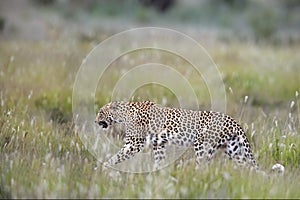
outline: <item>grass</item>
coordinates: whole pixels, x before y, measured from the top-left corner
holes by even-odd
[[[109,169],[102,169],[102,165],[86,149],[74,129],[71,110],[72,84],[81,61],[92,47],[84,43],[69,44],[53,43],[39,43],[2,41],[0,48],[0,77],[0,104],[0,154],[1,158],[0,171],[0,198],[53,198],[57,197],[68,198],[115,198],[119,197],[140,198],[300,198],[300,142],[299,133],[300,129],[299,70],[299,58],[296,53],[300,46],[261,46],[238,43],[217,43],[207,49],[219,67],[225,82],[227,97],[227,110],[229,114],[238,119],[246,130],[258,162],[262,169],[267,172],[268,177],[245,169],[237,169],[229,162],[213,161],[208,168],[196,169],[193,163],[186,162],[187,158],[183,157],[184,165],[178,168],[175,163],[160,171],[146,174],[133,174],[123,173]],[[147,85],[136,92],[136,98],[149,98],[161,103],[166,99],[168,105],[177,106],[177,101],[172,93],[161,87]],[[196,92],[201,101],[203,108],[209,108],[209,100],[205,86],[199,85],[192,73],[189,78],[194,87],[198,88]],[[109,99],[110,87],[97,91],[97,108]],[[271,173],[271,166],[276,163],[285,165],[285,174]],[[119,76],[109,76],[104,81],[108,86],[113,85]],[[113,65],[110,73],[119,74]],[[184,64],[180,69],[183,73],[187,69]],[[116,62],[116,67],[125,64]],[[166,58],[165,62],[173,63]]]

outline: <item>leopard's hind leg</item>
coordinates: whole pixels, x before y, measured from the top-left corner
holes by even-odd
[[[225,146],[225,153],[227,156],[238,164],[244,166],[250,166],[257,170],[258,168],[258,166],[255,159],[248,140],[245,135],[233,135],[230,139],[226,141]]]

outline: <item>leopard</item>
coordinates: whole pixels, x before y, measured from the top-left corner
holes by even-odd
[[[95,123],[99,125],[102,129],[107,130],[116,124],[123,124],[125,130],[124,145],[118,152],[105,162],[105,166],[111,166],[116,165],[126,160],[130,159],[143,150],[147,142],[150,142],[153,151],[154,163],[154,168],[157,169],[166,158],[166,145],[170,144],[193,148],[195,155],[196,165],[212,160],[218,149],[221,150],[229,160],[233,160],[236,164],[248,167],[252,169],[258,170],[258,166],[245,132],[239,123],[234,119],[225,113],[214,111],[192,110],[181,108],[166,107],[155,103],[151,101],[113,101],[100,108],[96,116]]]

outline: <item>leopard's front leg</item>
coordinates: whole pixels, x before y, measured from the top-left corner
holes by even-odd
[[[116,154],[106,162],[105,161],[104,165],[111,165],[109,166],[115,165],[133,157],[134,155],[142,150],[144,146],[145,140],[145,138],[134,138],[126,136],[124,145],[118,153]]]
[[[165,144],[168,142],[167,136],[167,132],[165,131],[163,131],[156,135],[152,135],[152,137],[151,141],[153,146],[154,160],[154,170],[157,170],[161,164],[165,162],[166,152]]]
[[[154,168],[155,170],[159,168],[164,161],[165,163],[165,159],[166,151],[165,145],[161,145],[155,146],[154,144],[153,148],[154,156]]]

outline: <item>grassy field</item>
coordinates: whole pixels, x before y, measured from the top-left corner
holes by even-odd
[[[216,161],[210,164],[210,168],[196,169],[192,161],[179,168],[175,163],[160,171],[146,174],[130,174],[102,168],[101,164],[87,150],[74,130],[72,119],[72,89],[76,74],[82,60],[92,48],[87,42],[70,43],[22,42],[1,41],[0,50],[0,101],[0,154],[1,158],[0,171],[0,198],[53,198],[57,197],[70,198],[95,198],[99,197],[114,198],[120,197],[147,198],[293,198],[300,198],[300,101],[299,97],[300,87],[300,59],[298,55],[299,45],[289,46],[279,46],[216,42],[206,48],[220,69],[225,84],[227,96],[227,112],[239,121],[246,130],[260,167],[269,175],[267,176],[244,169],[236,169],[230,162],[226,163]],[[163,98],[167,98],[167,104],[177,106],[175,96],[161,89],[153,89],[154,85],[139,89],[136,95],[142,99],[154,99],[161,104]],[[209,100],[206,94],[202,94],[204,86],[198,86],[197,95],[204,97],[201,101],[204,109],[209,108]],[[276,162],[285,166],[285,174],[272,173],[271,168]],[[97,98],[97,107],[101,106],[109,98],[103,91]],[[184,72],[185,68],[180,69]]]

